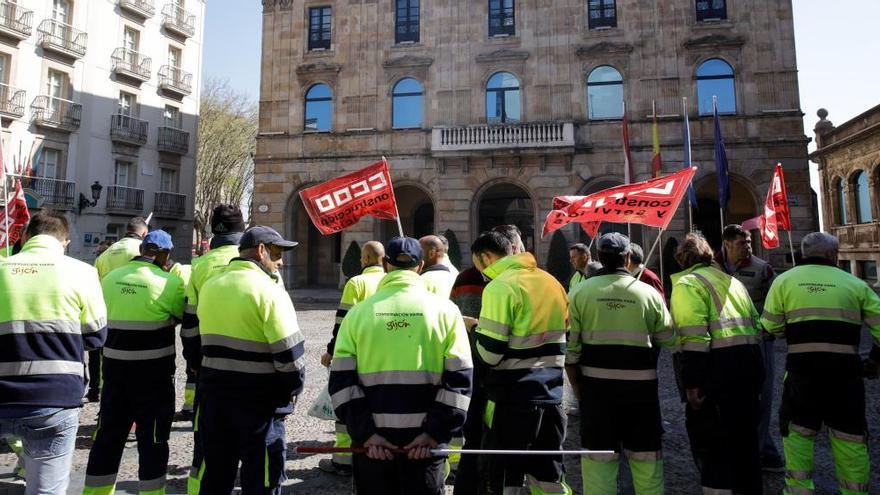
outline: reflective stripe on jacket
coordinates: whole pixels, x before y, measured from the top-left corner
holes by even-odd
[[[0,369],[0,404],[68,408],[81,406],[84,391],[83,368],[84,350],[100,349],[106,338],[106,309],[97,272],[92,266],[64,255],[64,248],[58,240],[48,235],[37,235],[27,241],[19,254],[0,260]]]
[[[483,291],[481,312],[476,334],[476,348],[480,359],[490,367],[485,382],[488,398],[497,403],[530,403],[557,404],[561,402],[568,316],[568,302],[565,290],[553,276],[538,268],[532,253],[523,253],[502,258],[485,269],[484,274],[492,280]]]
[[[467,334],[460,312],[451,302],[428,292],[418,274],[408,270],[397,270],[387,274],[381,281],[376,294],[353,307],[341,325],[331,366],[329,389],[337,416],[345,423],[355,444],[361,444],[375,432],[397,445],[405,445],[423,431],[440,443],[448,443],[464,423],[470,399],[473,366]]]

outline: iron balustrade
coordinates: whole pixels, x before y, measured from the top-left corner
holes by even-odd
[[[158,127],[158,150],[163,151],[180,154],[186,154],[189,149],[189,133],[179,129],[171,127]]]
[[[120,185],[111,185],[107,187],[107,209],[133,211],[143,211],[144,190]]]
[[[152,17],[155,13],[154,1],[150,0],[120,0],[119,3],[120,8],[127,10],[146,17]]]
[[[81,123],[82,105],[69,100],[43,95],[36,97],[31,105],[32,120],[35,125],[54,128],[71,131],[78,129]]]
[[[0,84],[0,114],[18,118],[24,116],[26,95],[25,91],[5,84]]]
[[[148,135],[148,122],[128,115],[117,114],[111,116],[110,134],[112,139],[118,141],[141,145],[146,144]]]
[[[77,58],[85,56],[88,36],[87,33],[77,30],[71,26],[52,19],[44,19],[38,27],[38,42],[45,50],[53,50]]]
[[[122,72],[145,81],[150,79],[152,61],[150,57],[146,57],[138,52],[124,47],[117,47],[114,51],[111,57],[112,63],[112,69],[117,73]]]
[[[188,12],[182,7],[175,3],[167,3],[162,10],[162,22],[166,29],[170,30],[182,35],[192,37],[195,33],[195,15]]]
[[[33,20],[33,11],[26,9],[19,5],[8,1],[0,1],[0,30],[17,38],[22,39],[28,38],[32,34]]]
[[[165,217],[181,218],[185,216],[186,210],[186,195],[172,192],[160,191],[154,193],[154,206],[153,210],[155,215]]]
[[[173,91],[185,95],[190,95],[192,88],[192,74],[180,68],[168,65],[161,66],[158,74],[159,78],[159,86],[163,89]]]

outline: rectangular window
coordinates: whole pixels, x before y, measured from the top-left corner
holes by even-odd
[[[137,104],[136,95],[120,91],[120,94],[118,104],[118,114],[122,115],[131,116],[137,116]]]
[[[872,260],[861,260],[857,262],[859,267],[859,275],[863,280],[872,281],[877,281],[877,262]]]
[[[7,84],[9,80],[10,58],[9,54],[0,53],[0,83]]]
[[[58,168],[61,154],[59,150],[44,148],[40,153],[37,161],[37,165],[34,174],[41,177],[54,179],[58,177]]]
[[[67,75],[62,72],[50,69],[49,68],[47,78],[47,95],[56,98],[66,99],[67,94]]]
[[[696,19],[698,22],[709,21],[714,21],[727,19],[726,0],[696,0]]]
[[[172,67],[177,68],[181,67],[182,55],[181,49],[174,46],[169,45],[168,50],[168,65]]]
[[[588,23],[589,29],[595,29],[612,28],[617,27],[616,0],[589,0],[588,5]]]
[[[178,192],[178,177],[176,169],[166,168],[160,168],[160,187],[159,191],[164,192],[171,192],[175,193]]]
[[[514,0],[489,0],[489,37],[510,35],[511,36],[515,35],[515,9]]]
[[[852,273],[852,268],[851,261],[849,260],[839,260],[838,262],[838,266],[844,271],[848,273]]]
[[[309,9],[309,33],[308,50],[325,49],[330,49],[331,45],[331,14],[332,8],[328,6],[326,7],[314,7]]]
[[[163,122],[165,127],[169,127],[179,129],[182,127],[181,117],[179,109],[170,105],[166,105],[163,116]]]
[[[140,33],[136,30],[125,26],[124,30],[123,43],[123,47],[128,50],[134,52],[139,52],[139,35]]]
[[[396,0],[396,26],[395,43],[415,42],[419,42],[420,30],[420,19],[419,0]]]
[[[129,187],[133,187],[134,183],[134,176],[132,172],[132,164],[129,162],[117,160],[115,164],[114,184],[120,186]]]

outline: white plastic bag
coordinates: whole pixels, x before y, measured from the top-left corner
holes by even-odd
[[[323,420],[333,421],[337,420],[329,393],[328,384],[325,384],[322,390],[315,399],[309,408],[307,415]]]

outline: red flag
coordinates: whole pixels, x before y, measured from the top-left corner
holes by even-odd
[[[658,227],[665,229],[671,220],[696,171],[696,167],[689,167],[669,175],[637,183],[614,187],[586,196],[577,197],[565,196],[554,198],[554,208],[546,218],[543,232],[544,236],[573,221],[584,224],[593,222],[632,223]]]
[[[790,214],[784,177],[783,170],[781,163],[777,163],[774,175],[771,184],[771,192],[775,210],[777,223],[779,228],[791,231]]]
[[[589,235],[591,239],[595,239],[598,235],[599,229],[602,222],[596,221],[598,222],[586,222],[580,224],[583,230]]]
[[[370,215],[378,219],[392,220],[398,217],[398,213],[388,169],[385,159],[358,171],[303,190],[299,193],[309,216],[318,230],[326,236],[343,230],[357,223],[363,216]]]
[[[767,249],[773,249],[778,248],[780,243],[778,233],[777,213],[775,207],[773,189],[772,185],[768,190],[763,213],[760,218],[760,233],[763,247]]]
[[[624,172],[625,174],[625,184],[630,184],[634,179],[633,163],[630,146],[628,128],[628,122],[626,114],[626,106],[624,102],[623,110],[622,129],[623,150],[624,154],[625,168]]]
[[[16,180],[13,196],[8,199],[6,207],[0,211],[0,246],[10,246],[15,243],[20,239],[23,228],[30,219],[30,216],[22,189],[20,180]],[[6,232],[8,222],[9,233]]]
[[[763,217],[760,215],[749,219],[745,221],[741,225],[742,229],[746,231],[757,230],[761,228],[761,222]]]

